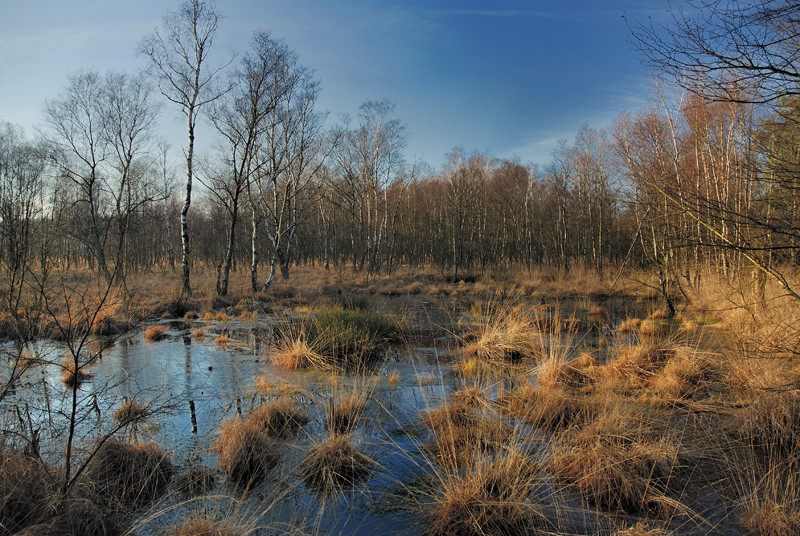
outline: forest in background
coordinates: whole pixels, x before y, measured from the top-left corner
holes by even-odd
[[[157,31],[143,39],[139,52],[151,60],[149,73],[76,72],[43,108],[45,127],[32,137],[8,122],[0,127],[0,234],[2,262],[8,283],[13,289],[29,270],[44,272],[49,264],[89,269],[120,285],[130,273],[173,267],[182,260],[185,292],[191,267],[210,266],[218,271],[217,294],[227,294],[230,269],[250,267],[252,291],[267,290],[277,273],[289,278],[292,265],[348,266],[371,274],[389,273],[401,266],[430,266],[454,276],[491,267],[582,266],[600,270],[625,264],[654,271],[669,305],[708,267],[725,275],[754,270],[753,281],[776,278],[793,294],[781,267],[796,265],[800,214],[797,79],[783,73],[781,44],[764,51],[782,85],[769,78],[769,61],[747,78],[730,65],[722,76],[716,68],[690,77],[655,78],[650,107],[622,114],[608,131],[584,125],[572,140],[563,140],[546,165],[528,164],[455,148],[441,170],[404,158],[405,129],[391,102],[366,101],[355,121],[334,121],[315,107],[320,83],[287,44],[265,31],[254,34],[251,48],[227,65],[204,65],[218,23],[214,5],[196,1],[165,17],[161,33],[208,46],[177,54]],[[669,60],[692,49],[669,50],[662,29],[634,27],[633,40],[658,70],[669,71]],[[160,141],[155,118],[178,109],[187,117],[189,144],[183,149],[188,169],[175,164],[177,150]],[[770,3],[752,13],[729,11],[727,23],[757,25],[778,34],[795,11]],[[201,155],[192,154],[195,136],[213,140],[213,149]],[[710,95],[713,88],[723,88],[729,93]]]

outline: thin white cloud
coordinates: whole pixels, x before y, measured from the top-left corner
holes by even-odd
[[[432,14],[451,15],[465,15],[476,16],[499,17],[525,17],[548,18],[556,18],[557,14],[540,11],[526,10],[459,10],[442,10],[428,11]]]

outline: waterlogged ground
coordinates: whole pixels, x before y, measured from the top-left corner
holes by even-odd
[[[324,534],[368,534],[417,533],[423,530],[423,515],[409,504],[419,504],[419,482],[430,466],[430,456],[424,453],[426,430],[419,425],[420,413],[439,407],[453,393],[465,387],[464,379],[453,371],[451,354],[464,330],[462,313],[470,308],[470,300],[449,301],[413,296],[397,298],[374,298],[372,308],[401,313],[410,321],[406,344],[391,349],[384,362],[369,374],[350,375],[310,370],[290,371],[275,369],[268,358],[278,316],[262,314],[252,320],[161,320],[168,327],[163,341],[147,341],[141,330],[111,341],[79,390],[80,400],[88,408],[77,432],[88,447],[98,431],[114,427],[113,411],[126,399],[134,399],[158,410],[147,422],[121,432],[142,440],[152,439],[169,449],[174,463],[184,470],[200,467],[216,468],[216,455],[210,450],[223,422],[269,400],[289,396],[311,418],[297,437],[282,442],[282,462],[268,481],[244,496],[217,474],[217,484],[204,499],[192,499],[175,490],[134,521],[136,534],[156,534],[188,514],[204,512],[212,516],[226,516],[282,532],[292,530]],[[370,479],[341,494],[326,496],[311,492],[301,483],[298,464],[310,447],[328,436],[323,416],[330,399],[353,392],[369,393],[367,407],[352,436],[354,443],[375,462]],[[69,407],[70,393],[60,381],[61,369],[52,364],[33,367],[5,403],[21,408],[23,416],[43,431]],[[606,301],[602,317],[592,319],[583,312],[576,313],[578,328],[569,335],[575,348],[587,347],[602,355],[602,340],[626,317],[641,315],[651,304],[624,300]],[[558,503],[572,507],[574,519],[563,521],[576,533],[591,533],[608,527],[575,499],[561,496]],[[40,342],[35,351],[43,360],[57,363],[65,350],[56,342]],[[42,454],[56,458],[64,435],[42,437]],[[560,304],[562,312],[581,308],[575,304]],[[232,337],[229,343],[214,342],[222,334]],[[205,330],[206,337],[192,337],[197,328]],[[544,488],[545,495],[559,492]],[[404,500],[414,494],[415,501]]]

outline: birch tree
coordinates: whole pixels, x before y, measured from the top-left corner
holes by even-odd
[[[203,108],[226,93],[230,87],[221,87],[215,83],[220,72],[230,63],[212,67],[208,66],[208,56],[212,47],[219,19],[213,2],[202,0],[186,0],[176,12],[168,12],[163,21],[162,28],[145,37],[139,47],[139,52],[149,59],[152,74],[163,96],[178,107],[186,118],[188,141],[185,152],[186,170],[185,195],[181,211],[182,281],[182,293],[190,295],[190,241],[187,217],[192,198],[193,172],[196,126],[198,117]]]

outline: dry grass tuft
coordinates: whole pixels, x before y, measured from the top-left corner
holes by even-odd
[[[713,381],[718,380],[721,376],[719,364],[710,355],[701,353],[686,347],[678,347],[673,355],[667,362],[663,369],[655,373],[649,380],[649,387],[660,395],[675,399],[682,399],[695,396],[702,387]]]
[[[202,466],[198,467],[191,467],[187,469],[175,478],[174,483],[175,488],[184,493],[190,496],[196,496],[206,494],[213,489],[217,482],[214,471],[207,467]]]
[[[192,338],[196,340],[204,340],[207,335],[206,331],[201,328],[197,328],[193,330],[192,334]]]
[[[663,335],[665,331],[663,324],[660,323],[653,319],[645,319],[640,322],[638,328],[639,333],[642,337],[649,338],[655,338]]]
[[[267,403],[260,406],[253,410],[248,417],[249,421],[263,428],[271,435],[275,437],[284,438],[290,437],[296,434],[300,427],[308,423],[309,417],[304,413],[297,410],[295,406],[291,401],[284,398]]]
[[[464,473],[443,473],[437,476],[431,508],[426,516],[427,526],[426,534],[433,536],[483,536],[488,534],[525,535],[536,533],[538,528],[545,527],[549,524],[547,519],[536,505],[535,496],[541,487],[540,472],[527,458],[513,451],[493,460],[486,460],[473,466]]]
[[[360,392],[358,390],[350,394],[341,396],[332,396],[328,401],[326,408],[325,423],[328,429],[331,434],[350,434],[358,423],[365,408],[370,392],[365,390]]]
[[[149,416],[149,411],[147,406],[133,399],[125,399],[115,411],[113,415],[116,422],[122,425],[130,423],[135,423],[145,419]]]
[[[349,436],[336,434],[312,447],[300,464],[300,470],[304,484],[312,490],[325,493],[331,493],[356,484],[364,480],[372,471],[373,461],[359,450],[351,441]]]
[[[90,371],[85,369],[86,365],[79,365],[76,370],[75,364],[73,359],[68,357],[59,365],[62,367],[61,382],[69,388],[72,389],[76,389],[86,380],[94,376]]]
[[[800,443],[800,392],[796,390],[788,391],[768,391],[762,392],[747,406],[739,410],[735,415],[733,427],[737,435],[759,449],[774,452],[796,452]]]
[[[509,395],[500,400],[504,412],[532,426],[552,432],[561,431],[590,419],[597,411],[595,400],[585,395],[573,392],[558,386],[545,388],[531,385],[526,383]]]
[[[606,311],[603,305],[593,304],[588,307],[587,312],[588,315],[593,317],[605,315]]]
[[[234,342],[233,338],[226,334],[221,334],[214,339],[215,344],[220,347],[226,347]]]
[[[651,376],[663,368],[674,355],[676,350],[674,346],[665,344],[624,346],[618,349],[616,359],[607,362],[603,367],[603,375],[614,378],[626,379],[634,387],[642,387]]]
[[[628,405],[616,404],[606,407],[599,417],[571,438],[568,443],[554,448],[550,465],[556,477],[567,487],[574,490],[592,504],[613,511],[636,513],[655,511],[667,514],[666,484],[676,463],[678,448],[668,436],[655,434],[654,425],[645,415],[634,411]]]
[[[582,352],[579,356],[572,361],[572,365],[577,368],[581,370],[586,369],[591,369],[598,366],[599,364],[598,360],[591,354],[587,352]]]
[[[272,361],[275,366],[282,368],[294,370],[306,368],[318,365],[324,361],[321,355],[314,350],[312,346],[303,333],[296,337],[290,336],[284,333],[272,355]]]
[[[173,475],[174,469],[168,454],[154,443],[129,443],[111,438],[101,445],[87,467],[87,472],[91,481],[96,484],[96,489],[100,496],[106,498],[124,508],[137,508],[154,500],[166,489]]]
[[[248,532],[238,528],[228,521],[218,521],[206,515],[194,515],[183,521],[180,524],[161,533],[161,536],[242,536]]]
[[[280,457],[280,453],[274,440],[264,428],[254,421],[246,421],[236,418],[223,423],[219,436],[212,445],[212,449],[217,453],[221,470],[237,485],[246,488],[263,480],[278,464]]]
[[[400,378],[400,374],[399,370],[393,370],[389,376],[388,380],[391,385],[395,385],[398,383]]]
[[[13,452],[0,452],[0,522],[2,522],[0,534],[13,533],[35,523],[44,521],[51,496],[49,476],[44,468],[37,460],[24,454]]]
[[[423,448],[432,460],[445,467],[453,467],[468,466],[473,463],[477,457],[493,452],[501,450],[514,431],[503,419],[456,402],[427,411],[421,421],[432,433],[432,440]]]
[[[644,523],[640,522],[629,527],[617,531],[613,536],[670,536],[671,533],[661,528],[655,527],[651,527]]]
[[[450,402],[458,405],[462,405],[469,408],[489,407],[490,402],[489,398],[484,393],[481,387],[477,385],[472,385],[455,392],[449,398]]]
[[[151,325],[146,328],[144,332],[144,339],[150,342],[155,342],[163,340],[167,337],[168,326],[164,324],[158,324],[154,325]]]
[[[510,300],[498,298],[482,305],[476,313],[478,317],[477,323],[472,329],[474,340],[467,338],[461,352],[464,359],[475,358],[485,361],[518,361],[538,356],[542,350],[542,340],[536,324],[536,316]]]
[[[800,506],[794,498],[784,497],[779,501],[772,499],[763,500],[753,499],[747,507],[739,523],[748,536],[791,536],[800,534]]]
[[[537,386],[542,389],[555,389],[584,390],[591,387],[595,380],[594,378],[585,372],[586,368],[581,366],[573,361],[567,361],[558,356],[553,356],[539,363],[534,372],[537,378]]]
[[[621,322],[617,330],[618,332],[623,333],[627,333],[639,330],[642,320],[638,318],[628,318]]]

